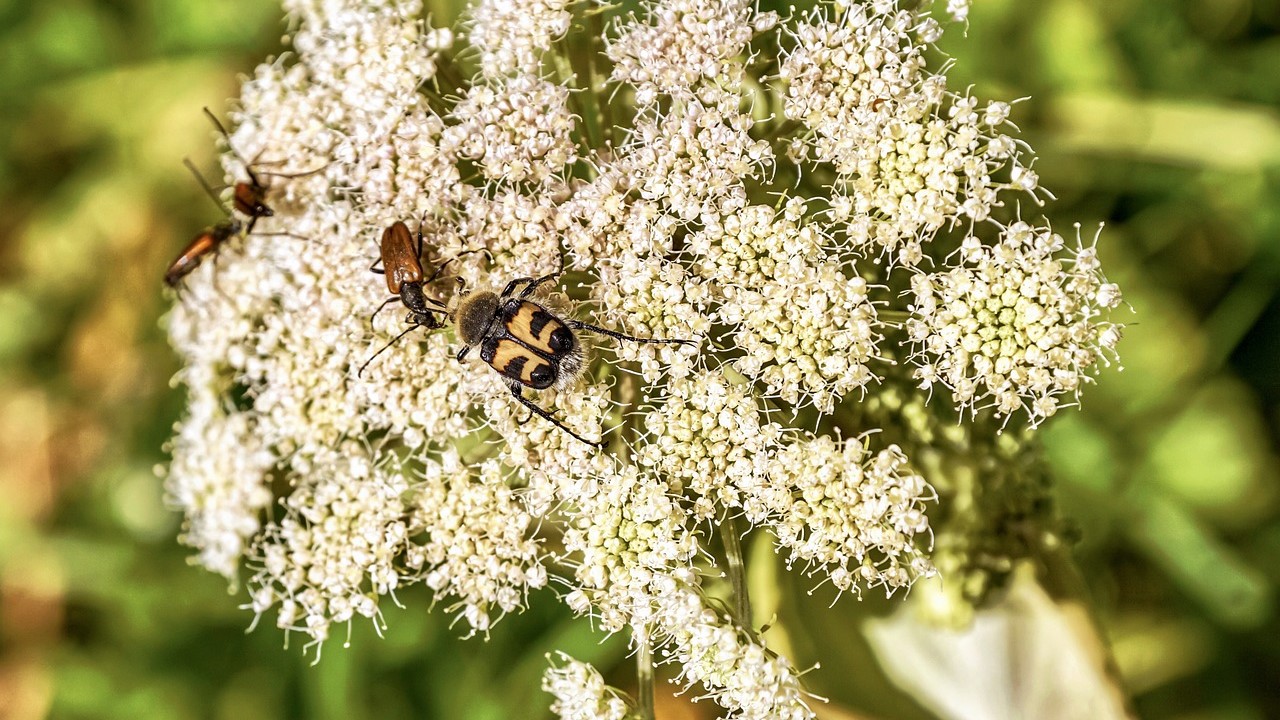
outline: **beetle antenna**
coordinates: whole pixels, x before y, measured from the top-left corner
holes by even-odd
[[[255,186],[262,186],[252,168],[250,163],[239,153],[232,142],[230,133],[219,119],[210,111],[208,107],[203,107],[203,111],[216,128],[225,139],[229,150],[244,167],[250,179]]]
[[[359,370],[357,376],[361,378],[364,371],[375,358],[387,350],[394,344],[410,332],[419,326],[415,324],[409,327],[387,343],[366,361]]]
[[[216,193],[189,158],[184,158],[183,162],[192,173],[200,185],[223,213],[230,216],[230,212]]]

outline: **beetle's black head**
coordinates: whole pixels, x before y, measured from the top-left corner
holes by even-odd
[[[407,323],[423,327],[428,330],[435,330],[444,327],[444,323],[435,313],[428,311],[412,311],[406,318]]]

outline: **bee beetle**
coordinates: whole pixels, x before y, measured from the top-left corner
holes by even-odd
[[[386,344],[365,362],[358,371],[359,378],[373,359],[414,329],[421,327],[429,331],[444,327],[443,317],[447,316],[447,308],[437,300],[427,297],[423,290],[440,276],[452,260],[474,251],[465,251],[441,264],[429,277],[425,276],[421,258],[423,240],[421,220],[415,242],[404,222],[397,221],[384,230],[380,243],[380,257],[369,268],[371,272],[385,276],[386,286],[392,296],[384,301],[369,318],[371,327],[378,313],[390,304],[399,301],[410,311],[405,320],[410,326]]]
[[[561,318],[543,306],[529,299],[538,288],[558,277],[558,273],[535,278],[517,278],[508,283],[500,294],[489,291],[461,292],[451,304],[450,316],[454,323],[458,337],[464,346],[455,357],[462,363],[472,349],[478,349],[480,358],[501,375],[514,397],[532,412],[552,423],[571,436],[593,447],[604,447],[605,440],[591,441],[574,432],[523,394],[525,389],[542,390],[553,387],[563,388],[572,383],[584,368],[584,351],[575,330],[590,331],[620,340],[640,343],[696,345],[692,340],[638,338],[572,319]],[[459,290],[463,288],[463,280],[458,278]]]

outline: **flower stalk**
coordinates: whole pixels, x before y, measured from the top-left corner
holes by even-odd
[[[637,702],[635,716],[640,720],[654,720],[654,667],[651,644],[647,632],[643,638],[639,640],[636,657],[637,679]]]
[[[719,531],[726,557],[726,572],[730,581],[734,619],[747,633],[754,633],[751,605],[747,583],[744,557],[737,520],[733,515],[728,515],[719,522]]]

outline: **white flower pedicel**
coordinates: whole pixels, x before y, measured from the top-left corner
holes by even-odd
[[[379,609],[399,589],[421,582],[471,633],[488,634],[503,615],[524,609],[536,588],[560,587],[562,601],[609,632],[628,632],[639,657],[641,696],[632,703],[589,666],[561,655],[544,679],[563,718],[651,716],[652,661],[673,663],[673,674],[742,719],[814,717],[794,664],[765,647],[746,603],[739,537],[766,538],[810,586],[831,583],[840,593],[893,592],[934,573],[927,505],[939,499],[904,445],[881,439],[861,408],[921,408],[900,398],[935,392],[930,411],[1032,426],[1054,414],[1111,357],[1122,328],[1106,319],[1121,297],[1103,277],[1092,245],[1071,248],[1043,222],[1021,222],[1018,212],[1043,200],[1025,143],[1012,139],[1008,104],[956,94],[926,58],[944,28],[925,8],[841,1],[782,18],[745,0],[646,2],[635,16],[592,2],[479,0],[456,29],[431,27],[417,1],[286,0],[295,53],[261,66],[243,86],[232,140],[243,155],[271,165],[273,215],[188,277],[168,322],[189,404],[174,440],[167,485],[198,563],[234,582],[246,577],[253,613],[318,644],[357,615],[384,626]],[[453,330],[415,331],[355,373],[404,323],[398,303],[368,322],[386,289],[370,270],[383,229],[399,220],[424,233],[427,271],[453,260],[430,294],[446,303],[457,276],[470,288],[500,289],[512,278],[564,272],[537,301],[558,313],[643,338],[697,339],[697,347],[625,343],[587,334],[587,366],[574,385],[533,398],[576,433],[609,442],[599,451],[525,411],[479,357],[459,364]],[[949,1],[937,17],[965,21],[969,3]],[[245,173],[227,153],[229,176]]]

